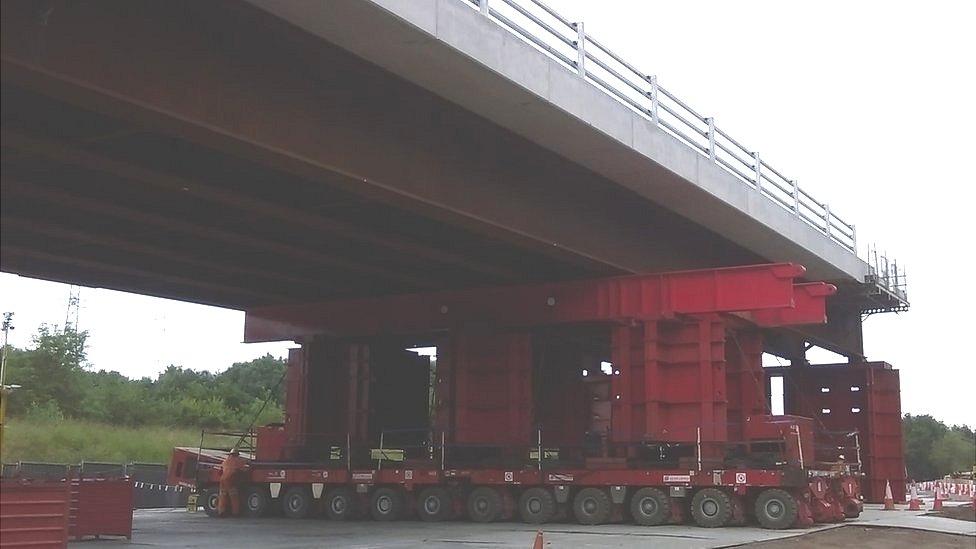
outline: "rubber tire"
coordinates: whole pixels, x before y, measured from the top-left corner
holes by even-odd
[[[400,519],[403,514],[405,505],[404,499],[402,495],[398,490],[387,487],[382,487],[375,490],[370,499],[370,513],[373,519],[379,521],[394,521]],[[382,509],[385,501],[390,507],[386,510]]]
[[[212,517],[218,517],[218,508],[219,494],[218,489],[214,488],[212,489],[205,489],[201,491],[198,499],[198,503],[203,509],[207,516]]]
[[[416,506],[417,514],[422,521],[429,522],[437,522],[449,520],[453,518],[454,510],[454,505],[453,498],[449,491],[442,487],[434,486],[422,490],[417,498]]]
[[[843,504],[845,518],[853,519],[858,518],[861,512],[861,509],[857,502],[849,499]]]
[[[534,487],[526,490],[522,493],[519,499],[518,506],[519,516],[523,522],[534,524],[541,524],[551,521],[555,515],[556,509],[556,504],[554,496],[551,491],[544,488]]]
[[[607,491],[604,489],[589,487],[579,491],[574,498],[573,503],[573,513],[578,523],[585,525],[597,525],[606,523],[609,519],[612,507],[611,499]]]
[[[469,495],[467,501],[467,514],[469,519],[475,522],[484,523],[488,523],[496,521],[500,518],[503,510],[503,497],[496,489],[489,487],[477,487]]]
[[[337,487],[326,492],[323,502],[325,514],[330,520],[341,521],[348,520],[358,515],[359,500],[356,494],[350,489],[343,487]],[[341,503],[335,504],[333,503],[337,498]]]
[[[732,504],[731,497],[724,491],[714,488],[704,488],[696,493],[691,502],[691,515],[698,526],[706,528],[715,528],[727,526],[731,522],[732,514]]]
[[[798,516],[798,504],[795,498],[789,492],[779,489],[767,489],[757,497],[754,508],[756,519],[762,527],[769,529],[787,529],[794,525]],[[781,509],[780,513],[770,512],[776,509]],[[773,503],[778,501],[778,507]]]
[[[287,518],[298,519],[303,519],[311,515],[313,504],[313,499],[310,487],[306,486],[293,486],[286,489],[281,497],[281,507],[283,515]]]
[[[672,512],[671,505],[671,499],[661,490],[650,486],[637,490],[631,498],[630,511],[635,523],[642,526],[653,526],[665,524],[670,521]]]
[[[241,492],[241,512],[242,516],[250,518],[258,518],[266,516],[270,514],[271,502],[270,494],[267,487],[262,485],[252,485],[244,488]]]

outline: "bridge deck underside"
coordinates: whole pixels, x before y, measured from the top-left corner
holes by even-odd
[[[57,4],[49,13],[33,2],[3,2],[3,83],[2,270],[30,276],[236,308],[342,297],[763,263],[769,260],[620,186],[447,101],[247,5],[235,2],[113,2]],[[842,325],[820,338],[858,354],[859,326]],[[853,318],[846,309],[835,317]]]
[[[385,294],[412,290],[485,285],[507,280],[542,280],[593,276],[598,270],[572,265],[401,209],[200,147],[176,137],[151,132],[20,89],[3,86],[2,266],[4,271],[237,308],[333,296]]]

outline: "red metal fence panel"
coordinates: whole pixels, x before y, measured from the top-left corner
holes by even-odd
[[[68,532],[72,539],[103,535],[122,536],[131,539],[132,531],[133,485],[132,480],[128,478],[120,479],[72,479],[71,484],[71,506]]]
[[[67,546],[70,496],[70,485],[66,482],[49,482],[3,481],[0,485],[0,547],[5,549],[24,548],[58,548]]]

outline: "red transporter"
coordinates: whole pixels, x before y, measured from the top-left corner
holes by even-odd
[[[279,504],[287,516],[305,516],[320,509],[333,518],[346,518],[367,510],[378,521],[416,513],[423,520],[441,520],[461,514],[479,522],[519,517],[526,522],[545,522],[572,515],[580,523],[593,524],[630,518],[644,526],[679,521],[689,515],[702,527],[742,523],[752,516],[768,528],[784,528],[856,515],[860,508],[855,460],[845,458],[829,464],[817,463],[814,421],[808,417],[770,416],[761,361],[764,328],[825,322],[825,301],[835,288],[824,283],[796,284],[804,268],[789,263],[525,286],[416,294],[247,311],[247,341],[296,340],[303,346],[290,355],[285,424],[259,429],[256,453],[243,494],[244,514],[256,516]],[[210,467],[193,467],[197,474],[182,477],[209,491],[217,478]],[[433,358],[404,350],[420,347],[437,348]]]

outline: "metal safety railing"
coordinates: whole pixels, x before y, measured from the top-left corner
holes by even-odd
[[[875,245],[869,245],[867,253],[867,262],[869,266],[869,279],[895,296],[899,302],[908,303],[907,288],[907,276],[904,266],[900,266],[896,260],[890,258],[884,253],[880,253]]]
[[[579,76],[654,123],[724,169],[743,183],[774,202],[856,255],[857,251],[857,234],[855,226],[832,212],[828,203],[820,201],[761,157],[759,153],[745,146],[716,125],[714,117],[705,117],[661,85],[655,75],[645,73],[585,32],[583,23],[570,20],[539,0],[459,0],[471,5],[539,50],[577,72]]]

